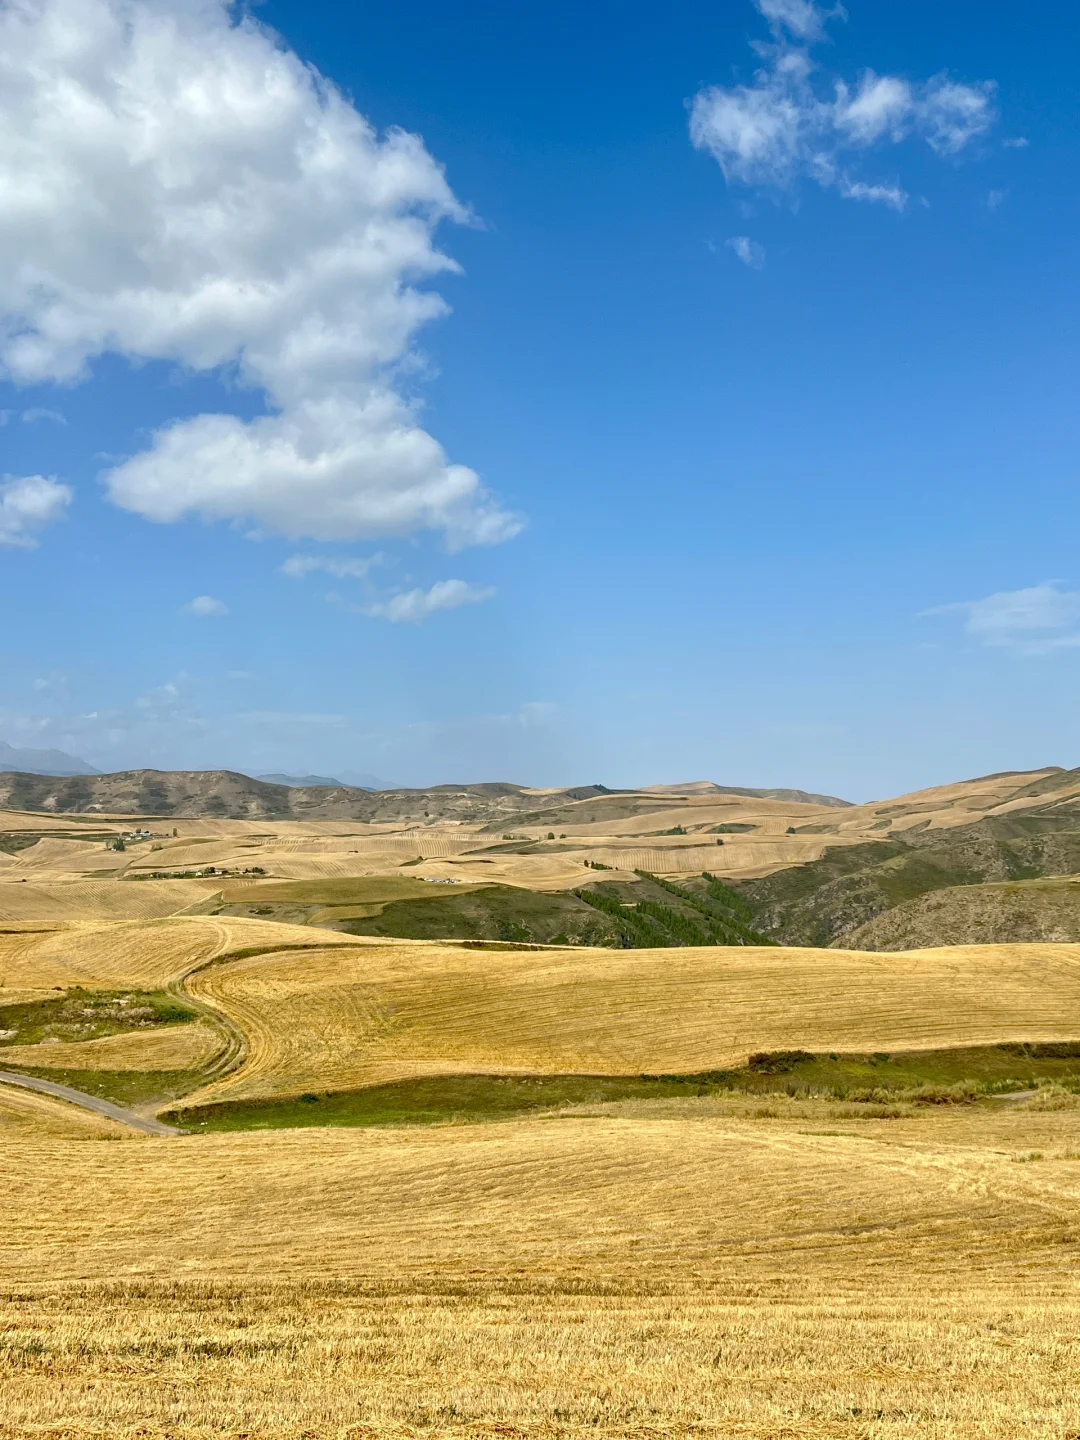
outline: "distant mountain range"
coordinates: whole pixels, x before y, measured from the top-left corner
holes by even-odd
[[[0,740],[0,772],[17,772],[47,776],[64,777],[83,775],[97,775],[102,773],[82,759],[54,749],[44,749],[16,748]]]
[[[747,796],[753,798],[763,798],[798,803],[805,803],[840,808],[852,808],[852,802],[833,796],[787,788],[752,788],[724,786],[710,781],[697,781],[673,785],[655,785],[642,787],[642,792],[648,794],[678,794]]]
[[[254,778],[262,782],[281,785],[291,788],[331,787],[339,788],[345,783],[335,778],[310,774],[301,776],[279,773],[260,774]]]
[[[377,791],[392,788],[376,776],[350,771],[343,771],[341,779],[313,774],[297,775],[281,773],[262,774],[254,778],[262,782],[283,785],[289,788],[349,788],[370,791]]]
[[[555,828],[560,824],[623,820],[645,813],[670,809],[677,799],[678,787],[659,787],[651,791],[614,790],[598,785],[539,790],[503,782],[386,789],[341,784],[327,776],[282,776],[255,778],[231,771],[135,771],[99,774],[88,766],[77,772],[74,767],[82,763],[56,752],[19,752],[10,747],[0,753],[0,808],[57,812],[249,819],[350,819],[364,822],[433,823],[451,821],[481,824],[497,832],[511,822]],[[750,793],[700,783],[682,788],[692,796]],[[35,760],[39,768],[14,770],[13,759]],[[55,758],[55,768],[46,771],[42,764]],[[826,798],[825,803],[840,808],[844,803]]]

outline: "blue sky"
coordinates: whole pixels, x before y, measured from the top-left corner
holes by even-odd
[[[0,15],[3,222],[0,231],[3,486],[0,492],[0,739],[72,750],[105,770],[141,766],[374,774],[394,784],[488,779],[620,785],[707,777],[728,784],[797,785],[861,799],[998,769],[1076,764],[1080,582],[1076,567],[1077,122],[1074,67],[1080,16],[1072,6],[856,3],[843,16],[800,0],[624,6],[266,2],[245,29],[212,0],[35,0],[22,26]]]

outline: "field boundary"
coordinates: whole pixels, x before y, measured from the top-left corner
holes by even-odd
[[[174,1137],[183,1133],[180,1129],[168,1125],[152,1117],[147,1117],[112,1102],[37,1076],[18,1074],[14,1072],[0,1071],[0,1083],[27,1089],[51,1096],[107,1117],[149,1135],[160,1137]]]

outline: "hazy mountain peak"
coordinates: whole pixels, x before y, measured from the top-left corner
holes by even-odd
[[[0,739],[0,771],[16,772],[54,776],[95,775],[101,772],[83,760],[56,749],[46,749],[16,748]]]

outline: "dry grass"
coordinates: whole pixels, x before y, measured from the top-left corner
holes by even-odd
[[[35,1142],[57,1140],[88,1140],[140,1138],[136,1132],[123,1125],[61,1101],[12,1086],[0,1084],[0,1145],[6,1148],[13,1140],[33,1138]],[[0,1367],[4,1357],[0,1347]]]
[[[42,988],[84,985],[92,987],[159,989],[189,968],[214,954],[221,946],[222,934],[211,921],[165,920],[73,925],[59,932],[36,934],[0,934],[0,979],[5,987]]]
[[[162,1071],[197,1070],[210,1063],[223,1047],[223,1037],[213,1024],[205,1022],[167,1026],[147,1031],[119,1034],[82,1042],[56,1042],[0,1047],[0,1068],[49,1070]]]
[[[1080,1346],[1076,1331],[1080,1115],[988,1112],[849,1124],[812,1105],[775,1118],[744,1119],[693,1103],[662,1118],[566,1119],[423,1131],[309,1131],[97,1146],[44,1138],[7,1140],[0,1178],[0,1436],[210,1437],[583,1436],[843,1437],[848,1440],[1060,1439],[1076,1431]]]
[[[975,947],[881,955],[829,950],[727,948],[642,951],[473,951],[438,944],[370,942],[252,957],[204,970],[189,982],[191,993],[228,1014],[248,1036],[250,1049],[243,1068],[190,1099],[248,1098],[369,1085],[412,1076],[463,1073],[625,1074],[687,1072],[741,1063],[755,1050],[857,1051],[932,1049],[1024,1039],[1076,1039],[1080,1009],[1080,947],[1047,945]]]
[[[101,880],[76,880],[52,883],[22,883],[7,879],[0,883],[0,920],[40,920],[101,921],[136,920],[166,917],[206,899],[217,890],[213,883],[204,881],[144,881],[136,883],[105,879]],[[95,850],[94,861],[100,858]]]
[[[349,943],[348,938],[286,925],[237,918],[219,919],[194,915],[139,922],[67,924],[57,929],[6,928],[0,935],[0,996],[7,990],[42,990],[79,985],[102,988],[160,989],[199,966],[228,953],[310,945],[326,948]]]

